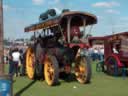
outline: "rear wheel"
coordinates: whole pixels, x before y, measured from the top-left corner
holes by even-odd
[[[44,64],[44,76],[47,84],[51,86],[57,84],[58,82],[59,72],[59,68],[58,63],[55,56],[47,56],[47,57]]]
[[[91,78],[91,67],[89,58],[84,56],[79,56],[78,58],[77,56],[75,67],[75,74],[76,78],[78,81],[79,82],[83,84],[85,83],[89,83]]]
[[[35,57],[33,49],[31,47],[27,49],[26,56],[26,71],[27,75],[30,79],[34,79],[35,72],[34,68],[35,69],[34,67]]]
[[[111,56],[107,59],[106,63],[107,62],[106,66],[107,64],[107,73],[110,75],[116,76],[120,74],[122,72],[118,72],[120,71],[118,67],[118,63],[116,59],[117,58],[115,58]]]

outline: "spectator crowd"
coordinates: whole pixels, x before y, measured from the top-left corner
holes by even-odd
[[[98,60],[103,61],[104,59],[104,47],[92,47],[88,49],[89,53],[89,55],[92,59],[93,61]]]
[[[23,48],[17,47],[19,46],[13,45],[15,46],[11,46],[9,49],[8,56],[7,57],[8,61],[7,59],[9,66],[9,72],[7,73],[11,74],[11,75],[16,77],[19,76],[25,75],[25,71],[24,68],[25,70],[24,66],[25,68],[24,63],[25,63],[24,59],[25,61],[24,57],[25,53],[25,49]]]

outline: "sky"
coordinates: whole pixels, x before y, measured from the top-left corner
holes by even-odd
[[[128,0],[3,0],[4,19],[4,38],[16,39],[19,38],[29,38],[31,34],[32,33],[25,33],[24,30],[25,27],[35,23],[39,21],[38,17],[39,17],[40,14],[44,12],[48,9],[50,8],[54,8],[58,11],[56,12],[61,12],[63,8],[64,9],[67,9],[91,13],[97,16],[98,20],[97,24],[93,26],[92,32],[91,32],[93,36],[101,36],[108,35],[112,34],[112,32],[116,33],[128,31],[128,11],[127,13],[128,7]]]

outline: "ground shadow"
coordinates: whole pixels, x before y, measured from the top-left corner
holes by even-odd
[[[66,82],[76,82],[77,81],[74,74],[70,73],[71,74],[61,73],[60,75],[60,79],[64,80]]]
[[[24,91],[25,91],[33,85],[36,81],[37,80],[35,80],[31,82],[23,88],[17,92],[14,96],[21,96]]]

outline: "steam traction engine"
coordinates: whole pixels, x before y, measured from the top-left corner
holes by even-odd
[[[104,62],[105,62],[103,66],[103,70],[109,74],[109,75],[116,76],[120,75],[125,72],[126,73],[125,71],[127,71],[128,65],[128,32],[123,32],[115,34],[102,37],[93,37],[89,38],[89,41],[92,46],[94,42],[98,40],[98,41],[102,41],[104,44]]]
[[[81,83],[87,83],[90,81],[91,77],[91,67],[87,53],[86,48],[87,50],[88,46],[85,42],[85,38],[86,36],[85,31],[85,27],[92,25],[97,23],[97,19],[96,16],[92,15],[93,14],[83,12],[75,11],[64,10],[60,15],[56,15],[56,11],[53,9],[51,9],[40,15],[39,19],[39,23],[31,25],[25,28],[25,32],[35,31],[34,32],[34,44],[31,44],[27,50],[26,55],[26,72],[29,78],[32,79],[41,78],[45,77],[44,78],[48,85],[52,86],[58,83],[59,77],[61,77],[61,73],[69,74],[73,73],[78,81]],[[64,75],[67,76],[69,75]]]

